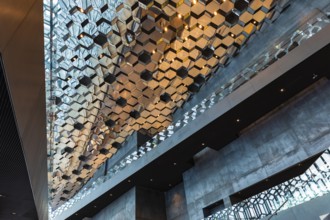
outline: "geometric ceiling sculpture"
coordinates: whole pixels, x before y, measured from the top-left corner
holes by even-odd
[[[53,135],[51,147],[51,162],[49,166],[49,184],[52,208],[56,208],[75,194],[105,160],[112,157],[128,136],[137,130],[144,129],[152,135],[162,130],[171,123],[171,116],[175,109],[179,107],[209,79],[216,70],[225,67],[231,57],[237,53],[253,33],[258,30],[266,19],[272,17],[275,0],[209,0],[175,1],[153,0],[123,0],[119,1],[107,0],[59,0],[60,12],[56,14],[53,40],[55,46],[52,88],[52,92],[56,106],[50,128]]]

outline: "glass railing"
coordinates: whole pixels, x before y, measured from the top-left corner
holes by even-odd
[[[205,218],[204,220],[228,220],[261,219],[267,217],[270,219],[273,215],[285,210],[306,202],[329,193],[330,191],[330,147],[301,175],[280,184],[258,194],[247,199],[228,208],[222,210]]]
[[[260,72],[284,56],[307,39],[308,39],[314,35],[330,23],[329,19],[322,11],[311,18],[298,28],[287,32],[281,39],[273,43],[271,47],[266,49],[261,57],[253,61],[228,83],[222,86],[219,90],[212,93],[209,97],[205,98],[197,105],[196,105],[184,114],[182,118],[174,122],[161,132],[156,135],[137,150],[129,154],[115,165],[108,170],[106,175],[92,180],[92,183],[87,187],[82,188],[75,196],[55,210],[51,212],[50,217],[52,219],[59,215],[64,211],[71,208],[76,202],[81,200],[91,193],[100,185],[110,179],[119,172],[158,146],[161,142],[170,137],[177,131],[183,127],[187,126],[190,122],[195,120],[198,116],[202,114],[246,82],[248,81]],[[219,219],[215,216],[220,216],[223,214],[217,214],[209,219]],[[289,204],[293,204],[292,200]],[[278,202],[281,204],[282,200]]]

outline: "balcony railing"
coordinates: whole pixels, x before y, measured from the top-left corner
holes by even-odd
[[[265,217],[269,217],[268,219],[279,212],[306,202],[310,200],[324,195],[330,193],[330,147],[301,175],[280,184],[260,193],[245,200],[230,207],[211,215],[203,220],[233,220],[256,219],[260,219]]]

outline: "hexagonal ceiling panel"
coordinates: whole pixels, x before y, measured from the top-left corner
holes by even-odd
[[[51,191],[53,209],[74,195],[87,180],[91,178],[99,166],[118,151],[125,139],[135,131],[142,129],[146,130],[152,135],[167,127],[171,122],[171,115],[175,109],[179,107],[209,79],[216,70],[225,67],[231,57],[236,54],[253,33],[259,29],[265,20],[272,18],[275,0],[200,0],[184,1],[170,0],[121,0],[117,1],[103,0],[59,0],[57,11],[54,21],[53,42],[54,48],[52,81],[51,85],[55,109],[49,127],[51,135],[51,159],[49,167],[49,187]]]

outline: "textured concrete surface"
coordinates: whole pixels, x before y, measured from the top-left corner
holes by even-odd
[[[325,80],[320,82],[312,88],[302,93],[299,98],[294,100],[275,111],[270,115],[260,120],[248,129],[236,140],[218,152],[207,148],[195,156],[195,166],[184,173],[184,181],[187,204],[190,220],[203,218],[203,208],[217,201],[243,189],[283,170],[328,148],[330,141],[330,98],[330,82]]]
[[[294,207],[284,211],[280,212],[272,217],[271,216],[271,220],[326,220],[330,219],[329,217],[330,209],[330,194],[328,194],[321,197],[316,198],[307,202]],[[269,217],[265,218],[261,219],[263,220],[269,220]]]
[[[186,202],[186,198],[184,189],[184,185],[185,184],[181,183],[165,193],[166,210],[167,220],[185,220],[189,219],[188,214]]]
[[[127,192],[108,206],[100,211],[100,212],[91,219],[95,220],[110,220],[108,219],[115,220],[130,220],[135,219],[136,205],[136,190],[137,189],[133,188]]]
[[[164,193],[160,192],[154,190],[140,187],[134,187],[126,193],[113,202],[105,208],[100,211],[97,215],[93,216],[92,220],[134,220],[132,219],[141,220],[166,220],[166,215]]]
[[[164,193],[150,189],[139,187],[137,187],[136,192],[136,220],[167,220],[166,215],[165,204]]]

